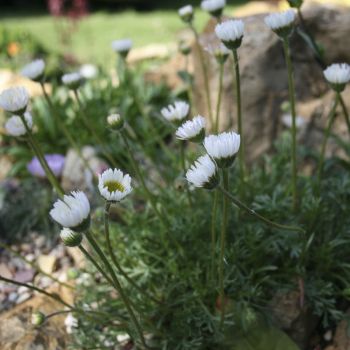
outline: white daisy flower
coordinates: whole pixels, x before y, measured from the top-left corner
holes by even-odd
[[[83,79],[82,75],[78,72],[75,72],[71,73],[63,74],[62,79],[63,84],[67,86],[69,88],[74,90],[78,88],[81,84],[83,80]]]
[[[29,101],[29,94],[27,90],[23,87],[15,87],[4,90],[1,94],[0,97],[0,107],[4,109],[5,111],[10,112],[17,114],[23,114],[25,111]]]
[[[8,135],[14,136],[16,137],[25,135],[27,132],[26,128],[20,116],[14,115],[8,119],[5,125],[5,128]],[[29,129],[32,129],[33,125],[33,122],[31,114],[29,112],[25,112],[24,114],[24,118]]]
[[[214,162],[207,154],[198,158],[186,173],[186,179],[196,187],[208,189],[213,189],[218,185],[219,181],[216,164]]]
[[[189,120],[184,123],[177,129],[176,133],[176,137],[181,140],[188,140],[194,142],[202,142],[204,138],[205,134],[205,127],[206,123],[205,118],[199,115],[190,120]]]
[[[124,57],[126,57],[133,45],[132,41],[133,40],[125,38],[127,39],[122,39],[113,41],[111,45],[113,50],[117,53],[118,53]]]
[[[341,63],[339,64],[333,64],[326,68],[323,73],[326,79],[331,85],[335,90],[340,92],[344,90],[345,86],[350,80],[350,65],[345,63]]]
[[[108,169],[102,173],[99,177],[99,182],[98,186],[100,193],[107,201],[118,202],[128,195],[132,190],[131,181],[131,177],[127,174],[124,175],[122,171],[118,169]]]
[[[92,79],[98,76],[98,69],[95,65],[91,64],[87,63],[89,64],[85,64],[80,67],[79,72],[82,77],[86,79]]]
[[[201,7],[203,11],[209,12],[212,16],[216,17],[220,17],[226,4],[226,0],[203,0],[201,3]]]
[[[115,130],[119,130],[123,127],[124,123],[123,118],[119,115],[121,114],[112,114],[107,117],[107,122],[111,129]]]
[[[244,22],[241,20],[227,20],[227,21],[217,24],[215,28],[215,32],[217,36],[223,43],[228,49],[233,50],[237,49],[241,44],[244,33]]]
[[[80,245],[82,241],[83,237],[81,233],[80,232],[76,232],[68,228],[63,228],[60,233],[60,237],[64,245],[68,247],[76,247]]]
[[[187,117],[190,107],[186,102],[182,101],[176,101],[173,105],[169,105],[161,110],[161,113],[165,119],[172,122],[176,121],[180,121]]]
[[[290,9],[288,10],[283,12],[270,14],[266,17],[265,18],[265,24],[277,34],[282,37],[286,37],[291,34],[296,15],[294,10]]]
[[[62,226],[73,229],[76,231],[82,231],[86,230],[89,226],[90,222],[90,205],[88,200],[86,196],[83,192],[79,191],[74,191],[69,195],[65,195],[63,200],[57,200],[54,204],[53,208],[50,212],[50,216],[57,222]]]
[[[35,60],[23,67],[21,71],[21,75],[35,81],[39,81],[43,78],[44,74],[45,67],[45,63],[42,59],[39,59]]]
[[[187,23],[191,22],[193,18],[194,12],[193,8],[191,5],[187,5],[182,7],[178,10],[178,13],[182,20]]]
[[[240,135],[236,134],[236,133],[232,131],[230,132],[226,132],[216,135],[210,135],[205,138],[203,143],[205,148],[207,152],[216,162],[220,168],[225,168],[230,167],[233,163],[235,156],[239,149],[240,145]]]

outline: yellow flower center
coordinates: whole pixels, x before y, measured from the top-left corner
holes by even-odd
[[[104,183],[104,187],[106,187],[107,188],[109,192],[113,192],[117,191],[119,192],[123,192],[125,191],[125,187],[119,182],[115,181],[108,181]]]

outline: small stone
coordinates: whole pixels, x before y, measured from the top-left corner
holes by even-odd
[[[45,273],[50,274],[54,271],[56,263],[57,258],[55,256],[51,255],[40,255],[37,259],[37,263],[40,269],[45,272]]]
[[[17,300],[16,304],[18,304],[22,303],[30,298],[31,298],[31,293],[27,292],[25,293],[20,295]]]
[[[27,253],[31,252],[32,248],[30,244],[26,243],[22,243],[24,244],[21,244],[20,249],[22,252]]]
[[[41,248],[45,245],[46,241],[46,238],[43,236],[37,236],[35,239],[35,246],[39,248]]]
[[[18,298],[18,294],[15,292],[11,292],[8,296],[8,298],[7,298],[10,303],[14,303]]]
[[[7,265],[6,265],[2,263],[0,265],[0,275],[8,279],[11,279],[12,278],[12,274],[10,270]]]
[[[323,336],[324,340],[328,342],[332,340],[333,335],[332,330],[329,330],[325,332]]]
[[[26,264],[23,260],[23,259],[15,257],[11,259],[10,264],[11,265],[20,270],[25,268]]]
[[[31,261],[29,262],[33,262],[35,259],[35,255],[31,253],[29,254],[28,254],[25,256],[26,260]]]
[[[24,287],[25,286],[20,286],[17,291],[19,295],[20,294],[23,294],[27,292],[28,292],[28,288]]]
[[[14,280],[18,281],[16,282],[25,283],[30,282],[33,280],[35,273],[36,272],[32,269],[26,269],[28,270],[23,270],[17,271],[14,277]]]
[[[46,288],[50,286],[50,285],[54,283],[54,281],[52,281],[49,277],[45,276],[44,276],[42,277],[41,277],[38,283],[40,287],[45,289]]]

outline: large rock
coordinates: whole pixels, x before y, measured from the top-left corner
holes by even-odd
[[[245,26],[245,33],[242,46],[239,50],[241,77],[242,100],[244,123],[244,133],[247,156],[251,160],[269,149],[283,127],[282,122],[281,104],[288,99],[288,87],[287,74],[282,45],[277,35],[267,28],[264,22],[265,15],[256,15],[244,18]],[[291,39],[293,66],[294,64],[298,115],[304,118],[309,142],[311,134],[318,140],[313,143],[317,144],[326,121],[331,101],[329,89],[323,78],[322,68],[315,62],[311,50],[295,32]],[[346,44],[350,35],[350,8],[331,5],[322,5],[314,3],[308,3],[302,8],[306,25],[325,49],[326,64],[337,62],[350,62],[350,47]],[[221,110],[221,130],[230,127],[237,128],[235,96],[235,87],[233,83],[233,72],[232,61],[228,61],[225,66],[224,83],[224,91]],[[201,68],[199,61],[198,48],[193,53],[196,90],[195,101],[200,114],[207,115]],[[218,80],[218,69],[214,58],[205,53],[209,68],[212,105],[214,110],[216,105]],[[201,43],[205,47],[218,41],[214,33],[215,21],[211,20],[208,24],[204,32],[201,36]],[[337,133],[346,135],[347,131],[341,118],[337,118],[338,125],[334,126]],[[349,88],[343,93],[349,109],[350,97]],[[309,123],[313,126],[312,130],[308,127]]]

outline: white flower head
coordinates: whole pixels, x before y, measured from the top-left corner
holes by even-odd
[[[119,130],[123,127],[124,123],[124,121],[122,117],[118,114],[114,113],[116,114],[112,114],[107,117],[107,122],[110,128],[114,130]]]
[[[294,21],[295,21],[296,15],[295,11],[291,9],[289,9],[289,10],[277,13],[274,13],[269,15],[265,17],[265,24],[277,34],[281,37],[287,37],[292,33]]]
[[[39,59],[35,60],[23,67],[21,71],[21,75],[35,81],[39,81],[43,78],[44,74],[45,67],[45,63],[42,59]]]
[[[119,53],[122,57],[126,57],[131,49],[133,45],[132,40],[127,38],[123,39],[113,41],[111,45],[113,50],[117,53]]]
[[[329,66],[324,70],[323,74],[326,79],[331,85],[333,89],[339,92],[343,91],[345,87],[345,86],[350,80],[350,65],[345,63],[341,63],[339,64],[333,64]]]
[[[217,17],[221,17],[223,10],[226,4],[226,0],[204,0],[201,2],[201,6],[202,10],[209,12],[212,16]]]
[[[63,228],[60,233],[60,237],[64,245],[68,247],[76,247],[80,245],[82,241],[83,237],[81,233],[79,232],[74,231],[68,228]]]
[[[196,187],[208,189],[212,189],[216,187],[219,183],[219,179],[216,165],[212,159],[207,155],[205,155],[198,158],[186,173],[186,179]]]
[[[25,135],[27,132],[27,130],[25,126],[21,117],[16,115],[12,115],[7,121],[5,125],[5,128],[8,135],[14,136],[16,137]],[[29,112],[25,112],[24,114],[24,118],[27,125],[30,130],[33,126],[33,122],[31,114]]]
[[[81,66],[79,70],[80,75],[85,79],[92,79],[97,77],[98,73],[98,68],[93,64],[89,64],[89,63]]]
[[[235,160],[235,156],[239,149],[240,145],[240,135],[236,134],[236,133],[234,131],[221,133],[217,135],[210,135],[205,138],[203,143],[205,148],[207,152],[217,163],[218,167],[222,168],[226,168],[231,166]]]
[[[79,191],[74,191],[69,195],[65,195],[62,200],[60,199],[55,202],[53,208],[50,212],[50,216],[59,224],[64,227],[70,228],[78,232],[86,230],[90,224],[90,205],[88,200],[86,196],[83,192]]]
[[[181,18],[185,23],[189,23],[193,20],[194,12],[193,8],[191,5],[187,5],[182,7],[178,10],[178,13]]]
[[[244,22],[241,20],[227,20],[227,21],[217,24],[215,28],[215,32],[217,36],[223,43],[228,49],[233,50],[237,49],[241,44],[244,33]]]
[[[197,142],[199,143],[203,141],[205,134],[205,127],[206,123],[205,118],[199,115],[190,120],[189,120],[184,123],[177,129],[176,133],[176,137],[181,140],[188,140],[193,142]]]
[[[132,190],[131,181],[131,177],[127,174],[124,175],[122,171],[118,169],[108,169],[102,173],[99,177],[99,182],[98,187],[101,195],[108,201],[114,202],[118,202],[128,195]]]
[[[78,72],[75,72],[71,73],[63,74],[62,79],[63,84],[67,86],[69,88],[74,90],[78,88],[81,84],[83,82],[83,78],[81,74]]]
[[[164,118],[171,122],[176,122],[181,121],[185,118],[186,118],[189,112],[190,107],[189,104],[183,101],[176,101],[173,105],[171,104],[161,110],[161,114],[162,114]]]
[[[5,90],[1,93],[0,98],[0,107],[4,109],[5,111],[14,113],[15,114],[23,114],[25,111],[29,101],[29,94],[25,87],[14,87]]]

